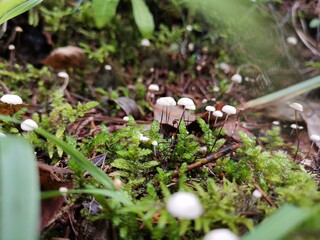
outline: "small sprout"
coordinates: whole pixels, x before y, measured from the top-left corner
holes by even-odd
[[[203,212],[203,209],[201,204],[197,196],[192,193],[188,192],[178,192],[171,195],[168,200],[166,207],[169,213],[173,216],[182,219],[195,219],[201,216]]]
[[[262,193],[258,190],[255,190],[252,194],[254,198],[259,199],[262,197]]]
[[[296,37],[294,36],[289,36],[287,39],[287,43],[291,45],[297,45],[298,41]]]
[[[124,121],[128,122],[129,121],[129,117],[128,116],[124,116],[123,119]]]
[[[239,83],[239,85],[242,81],[242,76],[240,74],[236,73],[237,74],[234,74],[231,78],[232,81],[236,83]]]
[[[149,39],[142,39],[140,44],[142,45],[140,46],[149,47],[151,44]]]
[[[14,105],[21,104],[23,103],[23,101],[21,97],[17,95],[11,94],[6,94],[4,95],[0,98],[0,100],[1,102]]]
[[[289,107],[295,110],[296,111],[303,112],[303,106],[300,104],[295,102],[290,104],[289,103]]]
[[[107,64],[105,66],[104,64],[104,69],[108,71],[111,71],[112,70],[112,66]]]
[[[28,132],[31,131],[32,131],[38,128],[38,124],[33,120],[31,119],[27,119],[23,121],[20,126],[21,126],[21,129]]]
[[[117,179],[114,179],[113,183],[116,190],[120,190],[122,187],[122,181],[120,179],[116,178]]]
[[[66,194],[68,192],[68,188],[66,187],[60,187],[59,190],[60,193]]]
[[[216,229],[209,232],[204,236],[203,240],[237,240],[241,239],[230,230],[228,229],[222,228],[220,229]]]
[[[155,91],[156,92],[160,90],[159,85],[155,84],[151,84],[148,86],[148,90],[151,91]]]
[[[187,25],[186,28],[187,31],[189,32],[193,31],[193,26],[191,25]]]
[[[4,134],[5,133],[0,132],[0,138],[3,138],[7,136]]]

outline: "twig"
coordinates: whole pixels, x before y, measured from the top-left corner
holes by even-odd
[[[204,165],[214,161],[234,151],[240,147],[240,144],[238,143],[234,143],[236,144],[231,144],[231,145],[224,148],[218,152],[207,156],[204,158],[198,160],[198,161],[187,166],[186,172],[188,172],[192,170],[200,167]],[[179,169],[176,169],[173,174],[173,177],[177,177],[179,174]]]
[[[259,185],[256,184],[254,185],[257,190],[261,193],[263,197],[269,205],[275,208],[277,208],[277,207],[269,197],[266,193]]]

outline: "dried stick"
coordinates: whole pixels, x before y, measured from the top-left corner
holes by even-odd
[[[204,158],[198,160],[198,161],[187,166],[186,172],[193,170],[218,159],[234,151],[240,147],[240,144],[238,143],[234,143],[236,144],[233,144],[224,148],[218,152],[207,156]],[[177,177],[179,174],[179,169],[176,169],[173,174],[173,177]]]

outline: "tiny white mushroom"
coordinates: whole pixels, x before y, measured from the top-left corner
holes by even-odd
[[[217,110],[218,111],[214,111],[212,114],[217,117],[222,117],[223,115],[223,113],[221,111]]]
[[[123,119],[124,121],[128,122],[129,121],[129,117],[128,116],[124,116]]]
[[[140,44],[142,45],[140,46],[149,47],[151,44],[149,39],[142,39]]]
[[[159,91],[160,90],[159,85],[155,84],[151,84],[148,86],[148,90],[153,91]]]
[[[239,83],[239,85],[242,81],[242,76],[240,74],[236,73],[237,74],[234,74],[231,78],[232,81],[236,83]]]
[[[181,219],[195,219],[201,216],[203,212],[203,209],[201,204],[197,196],[192,193],[188,192],[178,192],[171,195],[168,200],[166,207],[169,213],[175,217],[177,217]]]
[[[69,74],[65,72],[58,72],[57,75],[58,77],[66,79],[69,78]]]
[[[303,106],[300,104],[295,102],[290,104],[289,103],[289,107],[295,110],[296,111],[303,112]]]
[[[108,71],[111,71],[112,70],[112,66],[107,64],[105,66],[104,64],[104,69]]]
[[[150,138],[142,135],[142,137],[140,134],[140,138],[139,138],[141,142],[146,142],[150,140]]]
[[[59,189],[59,193],[60,192],[64,194],[68,192],[68,188],[66,187],[60,187]]]
[[[122,181],[120,179],[116,178],[115,180],[114,178],[113,184],[116,190],[120,190],[122,187]]]
[[[30,131],[34,130],[38,128],[38,124],[33,120],[31,119],[27,119],[23,121],[20,126],[22,130],[26,131]]]
[[[154,140],[154,142],[153,140],[151,144],[154,146],[158,146],[158,142]]]
[[[218,64],[218,67],[221,69],[226,73],[230,72],[231,68],[230,65],[224,62],[222,62]]]
[[[274,121],[271,123],[275,126],[279,126],[280,125],[280,121]]]
[[[187,31],[191,32],[193,30],[193,26],[191,25],[187,25],[186,28]]]
[[[184,97],[182,98],[180,98],[177,103],[178,105],[185,106],[191,106],[195,105],[192,99]]]
[[[174,106],[176,105],[176,101],[171,97],[162,97],[158,99],[157,99],[156,103],[161,106]]]
[[[254,198],[259,199],[262,197],[262,193],[258,190],[254,190],[254,192],[252,194]]]
[[[297,38],[294,36],[289,36],[287,39],[287,43],[291,45],[296,45],[298,42]]]
[[[4,103],[16,105],[17,104],[22,104],[23,102],[22,98],[20,96],[12,94],[7,94],[3,95],[0,99],[0,101]]]
[[[216,229],[209,232],[205,235],[203,240],[237,240],[241,239],[230,230],[228,229],[222,228],[220,229]]]
[[[211,106],[206,106],[205,110],[210,112],[214,112],[216,110],[215,107]]]
[[[226,113],[228,115],[232,115],[236,114],[237,110],[236,112],[236,108],[230,105],[226,105],[222,107],[222,112]]]
[[[11,51],[15,50],[15,46],[11,44],[8,46],[9,51],[10,50]]]
[[[310,140],[314,142],[316,142],[320,141],[320,136],[315,134],[314,134],[310,136]]]
[[[23,32],[23,30],[20,26],[16,26],[15,29],[15,31],[21,33],[19,32]]]
[[[190,110],[195,110],[196,108],[196,106],[194,105],[187,105],[186,104],[185,109]]]

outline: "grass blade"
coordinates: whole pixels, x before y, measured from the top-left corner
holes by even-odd
[[[93,0],[92,4],[94,17],[96,27],[100,28],[104,27],[107,23],[109,23],[112,18],[116,15],[116,11],[119,1],[120,0],[108,0],[110,1],[102,0]]]
[[[38,233],[40,210],[40,194],[38,174],[38,170],[32,147],[24,139],[12,136],[8,136],[6,137],[0,138],[0,198],[0,239],[20,239],[31,240],[38,239]]]
[[[282,238],[296,228],[300,224],[312,215],[312,211],[308,210],[308,209],[296,207],[292,205],[285,205],[279,209],[276,213],[267,218],[260,224],[251,232],[240,239],[243,240],[275,240]]]
[[[37,129],[36,132],[51,141],[62,149],[75,160],[77,164],[90,173],[94,179],[109,189],[114,189],[114,187],[112,179],[105,173],[100,169],[97,167],[90,161],[81,153],[61,140],[57,138],[43,129]]]
[[[134,18],[139,30],[143,36],[144,37],[148,38],[149,37],[153,34],[155,26],[154,25],[154,20],[152,15],[148,7],[144,1],[145,0],[131,0],[133,11]]]
[[[26,1],[26,2],[19,0],[21,1],[8,1],[2,2],[0,1],[1,10],[0,13],[0,24],[1,24],[7,21],[12,18],[21,14],[36,6],[37,5],[43,1],[41,0],[32,0]],[[20,3],[23,2],[25,3],[19,4],[21,5],[16,6],[16,3]]]

